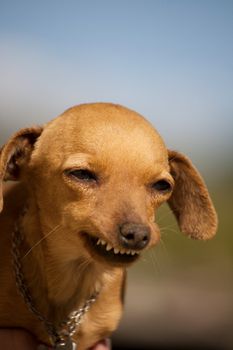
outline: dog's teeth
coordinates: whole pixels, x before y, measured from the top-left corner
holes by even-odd
[[[131,254],[131,251],[126,251],[126,254],[129,255]]]
[[[131,251],[131,255],[135,255],[136,253],[136,251]]]
[[[100,241],[102,245],[106,245],[108,243],[106,241],[102,240],[100,240]]]
[[[121,249],[120,252],[120,254],[123,254],[121,255],[125,254],[126,250],[125,249]]]
[[[117,254],[121,251],[117,248],[114,248],[114,253]]]
[[[113,248],[108,242],[106,249],[108,251],[109,251]]]
[[[101,240],[99,238],[96,244],[99,245],[101,242]]]

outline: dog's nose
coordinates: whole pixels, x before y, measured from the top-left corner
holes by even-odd
[[[148,226],[141,224],[130,223],[126,223],[122,225],[121,225],[119,229],[119,236],[120,244],[124,247],[130,249],[143,249],[149,243],[150,237],[150,229]]]

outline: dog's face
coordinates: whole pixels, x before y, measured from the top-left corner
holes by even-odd
[[[28,130],[18,134],[4,147],[1,156],[4,179],[19,177],[29,185],[31,195],[39,208],[38,214],[45,234],[57,227],[56,232],[48,237],[48,242],[54,255],[58,252],[65,259],[76,259],[81,256],[105,264],[116,266],[123,266],[135,261],[143,250],[157,243],[160,236],[159,229],[155,221],[155,210],[164,202],[168,200],[184,232],[196,238],[210,238],[216,230],[216,216],[205,186],[200,176],[187,158],[175,152],[168,152],[160,136],[145,119],[134,112],[120,106],[108,104],[90,104],[72,108],[58,118],[46,125],[43,130]]]

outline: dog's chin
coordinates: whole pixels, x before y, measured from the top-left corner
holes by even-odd
[[[91,256],[98,261],[105,264],[117,267],[125,267],[131,264],[136,261],[139,257],[139,253],[135,251],[127,249],[122,249],[111,247],[110,249],[110,244],[104,241],[85,232],[82,232],[82,237],[84,240],[85,247]]]

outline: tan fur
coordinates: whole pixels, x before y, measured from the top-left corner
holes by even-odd
[[[98,299],[87,314],[77,335],[80,350],[85,350],[103,337],[110,335],[117,326],[122,312],[121,296],[126,264],[109,263],[87,248],[81,236],[83,231],[110,242],[114,247],[119,247],[117,233],[119,225],[126,222],[146,225],[150,229],[151,235],[148,248],[159,242],[159,229],[154,220],[156,208],[167,199],[175,214],[182,230],[193,238],[208,239],[215,234],[217,222],[214,209],[203,181],[188,159],[177,152],[168,151],[158,133],[143,117],[132,111],[118,105],[98,103],[73,107],[43,127],[24,129],[15,134],[3,148],[0,154],[0,192],[4,180],[17,180],[15,184],[4,185],[3,194],[0,193],[0,211],[3,206],[0,218],[1,233],[0,238],[0,327],[22,327],[32,332],[40,341],[49,344],[49,340],[43,326],[27,308],[16,288],[12,267],[11,246],[11,235],[15,222],[19,221],[24,240],[21,252],[24,274],[37,308],[56,324],[84,302],[97,289],[101,291]],[[73,180],[66,175],[66,170],[76,168],[89,169],[99,175],[98,185]],[[155,193],[151,185],[160,179],[166,179],[174,188],[173,193]],[[26,205],[27,209],[23,218],[19,219],[21,212]]]

